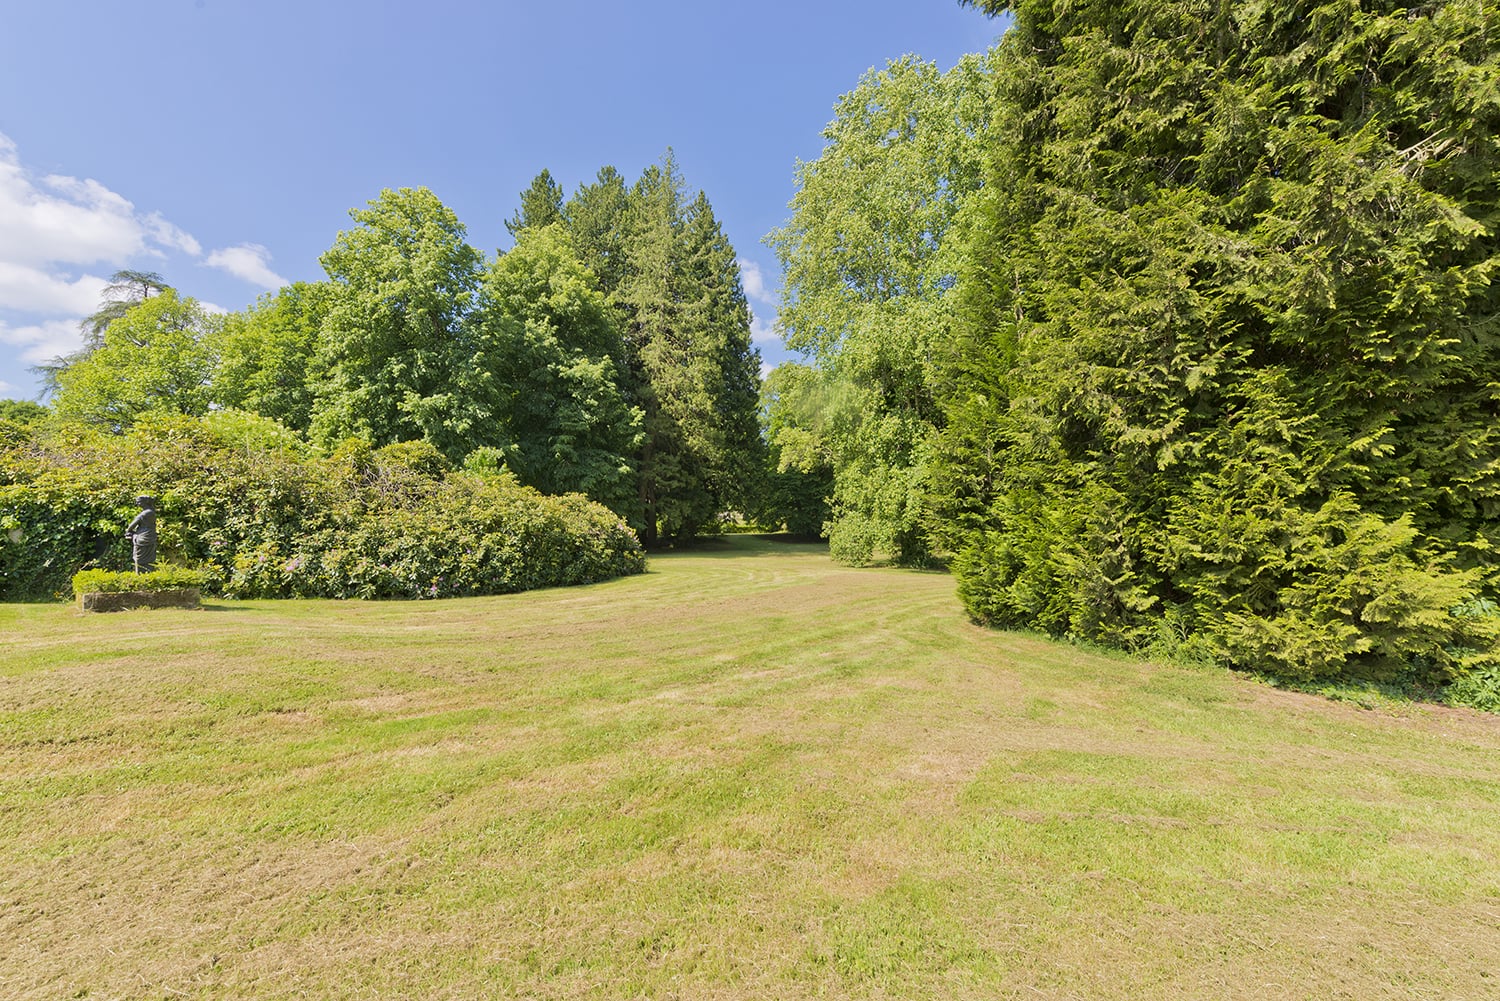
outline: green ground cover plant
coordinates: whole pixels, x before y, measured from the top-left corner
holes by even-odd
[[[654,558],[649,573],[590,586],[439,602],[219,601],[194,614],[163,610],[89,618],[57,604],[0,605],[0,995],[13,999],[544,998],[1483,998],[1500,988],[1500,719],[1471,711],[1391,702],[1376,711],[1271,687],[1222,670],[1178,668],[971,625],[943,574],[835,566],[825,548],[738,537]]]

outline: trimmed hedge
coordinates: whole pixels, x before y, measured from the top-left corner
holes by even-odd
[[[0,426],[0,600],[46,599],[63,594],[78,570],[123,568],[131,564],[123,529],[137,511],[131,498],[145,491],[157,497],[162,560],[203,568],[205,589],[231,597],[424,598],[503,593],[550,586],[586,583],[644,571],[644,552],[633,532],[617,515],[579,495],[548,497],[517,483],[508,473],[455,471],[428,444],[408,442],[375,449],[360,441],[347,442],[331,456],[316,455],[273,422],[247,415],[201,419],[167,416],[144,419],[123,435],[74,426],[31,427]]]
[[[88,593],[111,593],[167,591],[204,588],[207,576],[201,571],[175,567],[163,567],[146,573],[92,569],[79,571],[72,577],[72,589],[75,597]]]

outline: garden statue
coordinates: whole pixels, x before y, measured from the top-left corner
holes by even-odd
[[[154,569],[156,557],[157,543],[155,500],[151,496],[143,495],[136,498],[136,502],[142,509],[127,527],[125,534],[131,541],[135,573],[149,572]]]

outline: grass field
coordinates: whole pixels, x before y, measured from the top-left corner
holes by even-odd
[[[0,606],[0,998],[350,998],[1445,998],[1500,998],[1500,717],[1428,706],[1371,711],[1265,687],[1222,672],[1165,667],[970,626],[942,574],[837,568],[819,548],[739,538],[700,552],[654,557],[648,575],[585,588],[432,603],[224,602],[200,612],[157,611],[86,617],[63,605]]]

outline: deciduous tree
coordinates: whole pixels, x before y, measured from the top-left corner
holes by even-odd
[[[623,349],[618,329],[592,274],[580,263],[560,225],[521,229],[517,245],[492,263],[484,277],[480,323],[483,350],[476,360],[493,372],[496,395],[491,408],[504,439],[493,443],[502,450],[507,464],[522,482],[546,493],[581,492],[636,521],[635,455],[641,441],[641,412],[628,404],[618,376]]]
[[[312,434],[322,442],[359,435],[378,445],[403,440],[428,440],[451,458],[460,459],[474,444],[476,430],[493,417],[481,406],[489,374],[469,366],[468,323],[482,268],[482,255],[466,242],[466,230],[454,214],[426,188],[386,190],[366,208],[350,211],[357,226],[344,232],[320,259],[331,281],[316,360],[320,379],[312,410]]]
[[[260,414],[304,433],[309,428],[315,389],[313,382],[314,363],[331,291],[325,283],[298,283],[266,295],[248,310],[227,316],[216,340],[216,362],[211,395],[216,404]]]
[[[180,297],[172,289],[164,289],[112,319],[104,329],[100,345],[58,373],[58,387],[53,399],[54,410],[62,419],[82,421],[115,431],[130,426],[141,415],[152,411],[196,415],[205,413],[209,404],[208,383],[213,364],[210,344],[217,322],[192,298]]]
[[[824,131],[825,148],[816,161],[799,164],[792,219],[768,237],[785,271],[780,323],[789,346],[812,355],[827,386],[820,398],[839,409],[821,422],[820,441],[835,476],[830,541],[835,557],[860,564],[880,554],[904,563],[921,563],[930,553],[924,519],[929,444],[942,418],[935,396],[936,358],[949,339],[956,299],[952,293],[962,256],[952,228],[962,203],[980,185],[982,136],[988,116],[987,57],[970,56],[945,75],[932,64],[909,57],[867,75],[837,103],[835,118]]]

